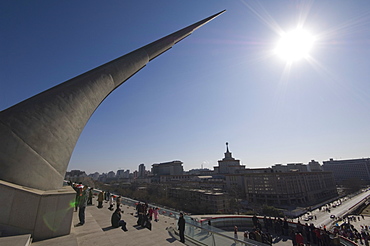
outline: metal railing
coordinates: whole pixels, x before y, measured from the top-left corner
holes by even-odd
[[[238,245],[253,246],[266,246],[266,244],[249,239],[243,240],[229,236],[229,232],[227,232],[220,230],[217,232],[214,230],[215,228],[210,229],[186,222],[185,230],[185,234],[186,240],[189,240],[195,244],[199,245],[216,246],[232,245],[234,246]],[[172,230],[178,235],[179,231],[175,228],[168,228],[168,230]]]

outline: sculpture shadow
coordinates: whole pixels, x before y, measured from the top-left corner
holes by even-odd
[[[112,226],[109,226],[107,227],[102,228],[102,229],[104,232],[114,229],[119,229]]]

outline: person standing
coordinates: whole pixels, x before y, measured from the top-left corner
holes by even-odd
[[[86,186],[85,185],[82,189],[82,190],[79,195],[78,203],[79,211],[79,221],[80,221],[77,225],[77,226],[81,226],[84,225],[85,221],[85,211],[87,204],[88,197],[87,190],[88,187]]]
[[[150,207],[148,211],[148,216],[149,220],[152,220],[153,215],[154,211],[153,207]]]
[[[98,208],[102,208],[103,207],[104,193],[105,192],[101,191],[98,196],[98,201],[97,199],[98,203]]]
[[[114,198],[112,194],[109,199],[109,203],[110,207],[108,209],[112,211],[113,210]]]
[[[159,211],[158,207],[156,207],[153,212],[154,216],[154,221],[157,222],[158,222],[158,209]]]
[[[300,246],[304,245],[304,239],[301,233],[299,232],[297,232],[295,236],[295,239],[296,245]]]
[[[91,187],[89,190],[88,200],[87,204],[90,205],[92,205],[93,191],[92,193],[93,188]]]
[[[244,241],[247,241],[249,236],[249,235],[248,231],[245,231],[244,234]]]
[[[121,196],[118,196],[116,199],[116,207],[117,209],[120,208],[121,202]]]
[[[180,237],[180,241],[183,243],[185,243],[184,230],[185,232],[185,220],[183,216],[183,213],[180,213],[180,216],[178,222],[178,228]]]
[[[143,218],[144,220],[143,216],[144,216],[143,208],[144,210],[143,205],[144,204],[138,203],[137,208],[138,216],[137,225],[142,225],[143,223]]]
[[[237,239],[238,239],[238,227],[236,226],[234,226],[234,238]]]
[[[78,210],[78,202],[79,196],[83,186],[81,182],[78,184],[73,184],[71,181],[70,183],[72,187],[76,192],[75,200],[74,204],[75,206],[75,210],[73,211],[77,212]]]

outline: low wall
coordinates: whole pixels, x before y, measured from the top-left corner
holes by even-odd
[[[44,191],[21,186],[0,180],[0,201],[3,201],[0,207],[0,230],[2,236],[7,236],[27,234],[32,234],[33,241],[37,241],[69,234],[71,229],[73,212],[73,204],[76,192],[71,187],[65,186],[58,190]]]

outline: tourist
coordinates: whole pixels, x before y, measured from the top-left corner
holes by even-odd
[[[73,211],[77,212],[78,208],[78,201],[81,190],[81,189],[83,186],[81,182],[79,184],[75,184],[71,182],[70,183],[72,187],[76,192],[75,201],[74,206],[75,204],[75,210]]]
[[[262,234],[260,230],[258,228],[255,232],[255,235],[256,241],[261,242],[262,242]]]
[[[238,233],[237,235],[238,231],[238,227],[236,226],[234,226],[234,238],[237,239],[238,239]]]
[[[98,200],[97,198],[98,204],[98,208],[103,208],[104,193],[105,192],[101,191],[98,196]]]
[[[180,216],[178,222],[178,228],[180,237],[180,241],[183,243],[185,243],[184,230],[185,232],[185,220],[183,216],[183,213],[180,213]]]
[[[288,236],[289,230],[289,225],[286,217],[285,216],[283,223],[283,228],[282,232],[283,232],[282,234],[286,236]]]
[[[257,226],[257,223],[258,219],[256,215],[253,215],[252,219],[254,227],[255,226]]]
[[[300,233],[304,232],[303,231],[303,227],[301,223],[300,222],[299,220],[296,226],[297,231]]]
[[[143,219],[141,225],[141,226],[150,230],[151,230],[151,226],[152,228],[150,220],[148,218],[147,214],[145,214],[143,215]]]
[[[297,232],[295,236],[295,242],[297,246],[303,246],[304,244],[304,239],[301,233],[299,232]]]
[[[116,208],[120,208],[121,202],[121,196],[118,196],[116,199]]]
[[[90,205],[92,205],[93,191],[92,193],[93,188],[91,187],[89,190],[88,200],[87,204]]]
[[[143,205],[143,212],[146,216],[148,208],[149,207],[147,202],[146,201]]]
[[[269,224],[268,220],[266,216],[264,216],[263,221],[265,230],[268,232],[269,230]]]
[[[110,207],[108,209],[112,211],[113,209],[114,201],[114,197],[112,194],[109,199],[109,203]]]
[[[312,242],[314,243],[312,244],[317,244],[317,239],[316,235],[315,230],[316,229],[313,223],[311,223],[310,226],[311,237],[310,237]]]
[[[294,229],[291,229],[290,232],[290,237],[292,241],[292,245],[295,246],[297,245],[296,240],[296,233]]]
[[[123,220],[121,220],[121,212],[120,208],[117,208],[114,212],[111,217],[111,221],[112,227],[117,228],[121,226],[121,229],[124,231],[128,231],[126,226],[126,222]]]
[[[210,235],[212,235],[211,224],[211,219],[208,220],[208,225],[207,229],[209,230],[207,234],[207,236]]]
[[[244,241],[247,241],[248,239],[248,235],[249,237],[248,232],[249,231],[245,231],[244,234]]]
[[[306,222],[305,225],[304,229],[307,242],[308,243],[312,242],[311,241],[311,239],[310,235],[311,237],[310,228],[309,226]]]
[[[256,240],[256,235],[254,230],[252,230],[249,234],[249,239],[254,240]]]
[[[153,212],[154,216],[154,221],[156,222],[160,221],[158,219],[159,209],[160,208],[156,207]]]
[[[153,207],[150,207],[148,211],[148,216],[149,220],[152,220],[153,213],[154,211]]]
[[[88,197],[87,190],[87,188],[89,187],[85,186],[81,189],[79,196],[78,202],[79,212],[79,220],[80,222],[76,225],[80,226],[84,225],[85,221],[85,211],[87,204]]]
[[[143,221],[144,209],[143,204],[139,203],[138,203],[137,207],[137,211],[138,215],[137,225],[142,225]]]

